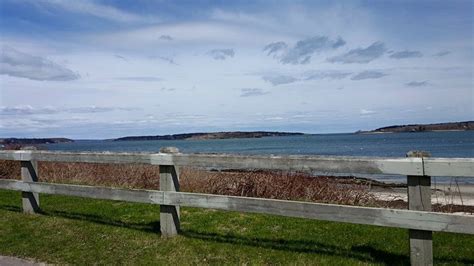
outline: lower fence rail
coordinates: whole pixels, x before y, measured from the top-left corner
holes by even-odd
[[[149,190],[127,189],[78,185],[59,184],[36,182],[27,182],[16,180],[2,179],[0,183],[0,188],[4,189],[35,193],[54,194],[91,198],[155,204],[205,208],[267,214],[348,223],[421,230],[470,234],[474,234],[474,216],[470,215],[438,213],[434,212],[365,207],[317,203],[256,198],[193,193]]]

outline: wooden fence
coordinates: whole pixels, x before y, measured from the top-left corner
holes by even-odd
[[[80,153],[41,151],[0,151],[0,160],[10,160],[21,161],[21,180],[0,179],[0,188],[22,191],[23,209],[25,213],[34,213],[40,209],[39,193],[68,195],[98,199],[105,199],[156,204],[160,205],[161,236],[168,237],[179,234],[180,219],[179,207],[184,206],[268,214],[331,221],[409,229],[410,253],[412,265],[429,265],[433,263],[432,244],[432,231],[474,234],[474,215],[450,214],[431,212],[431,176],[474,177],[474,158],[431,158],[424,152],[409,152],[406,158],[354,157],[300,156],[252,156],[217,154],[180,154],[176,148],[164,148],[158,153],[96,153],[86,152]],[[202,167],[217,169],[272,169],[277,170],[356,174],[390,174],[407,176],[409,210],[363,207],[268,199],[180,192],[178,166]],[[135,163],[160,165],[160,190],[142,190],[46,183],[38,182],[37,161],[107,163]]]

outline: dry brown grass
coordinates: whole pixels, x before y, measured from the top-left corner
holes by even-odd
[[[16,161],[12,161],[0,160],[0,178],[19,179],[20,179],[20,170],[21,172],[20,162]]]
[[[39,162],[39,180],[44,182],[81,184],[103,186],[121,187],[143,189],[159,189],[159,166],[138,164],[104,164],[82,163],[69,163],[47,162]]]
[[[369,182],[362,179],[334,177],[328,176],[312,176],[306,173],[273,171],[212,171],[182,167],[179,171],[180,177],[181,190],[187,192],[203,193],[224,195],[304,201],[364,206],[372,206],[388,208],[407,209],[407,203],[402,201],[386,201],[376,200],[370,192]],[[102,164],[80,163],[38,162],[39,182],[64,183],[115,187],[159,190],[159,166],[140,164]],[[0,178],[20,179],[20,163],[16,161],[0,161]],[[473,206],[435,204],[432,210],[443,212],[465,212],[472,213],[474,210]]]
[[[180,168],[181,191],[227,195],[292,200],[298,200],[357,205],[365,205],[373,202],[373,198],[368,191],[368,186],[363,184],[346,184],[330,177],[312,176],[302,173],[294,173],[274,171],[209,171],[200,169]],[[146,189],[159,189],[159,166],[136,164],[106,164],[38,162],[39,182],[81,184]],[[0,161],[0,178],[9,178],[18,179],[20,175],[20,167],[18,162],[6,161]]]
[[[223,172],[213,172],[186,168],[181,170],[182,182],[182,188],[187,191],[226,195],[267,198],[289,200],[298,200],[355,205],[364,205],[374,202],[373,198],[370,194],[367,185],[357,184],[346,184],[339,182],[335,178],[322,176],[313,176],[303,173],[295,173],[275,171],[245,171]]]

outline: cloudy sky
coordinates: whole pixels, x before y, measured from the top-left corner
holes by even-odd
[[[278,130],[314,133],[347,132],[396,124],[474,120],[473,37],[473,1],[210,1],[137,1],[85,0],[81,1],[51,0],[1,0],[0,8],[0,137],[35,137],[108,138],[129,135],[146,135],[206,131],[239,130]]]

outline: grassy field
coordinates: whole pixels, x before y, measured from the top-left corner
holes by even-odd
[[[409,264],[407,230],[328,222],[263,215],[249,214],[189,208],[182,208],[182,231],[180,236],[172,239],[161,239],[159,232],[159,206],[59,196],[41,195],[42,215],[25,215],[21,213],[20,193],[0,190],[0,254],[34,259],[39,261],[52,263],[95,264],[313,264],[353,264]],[[456,234],[434,233],[434,251],[436,263],[457,264],[474,264],[474,236]]]

